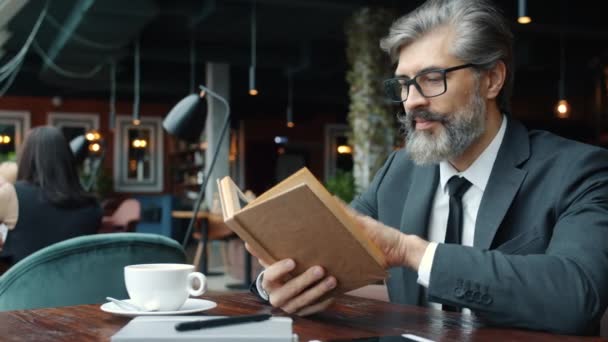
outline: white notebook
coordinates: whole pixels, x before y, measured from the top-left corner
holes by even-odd
[[[226,326],[181,332],[175,331],[175,325],[180,322],[218,318],[222,316],[140,316],[133,319],[110,339],[114,342],[141,341],[163,342],[168,341],[208,341],[231,342],[250,342],[254,341],[285,342],[297,341],[297,336],[292,333],[292,319],[288,317],[274,317],[265,321]]]

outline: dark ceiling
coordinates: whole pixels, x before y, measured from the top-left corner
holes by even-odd
[[[117,68],[117,99],[130,101],[133,97],[134,43],[139,37],[141,51],[141,101],[174,103],[190,91],[190,46],[192,38],[195,46],[195,83],[204,82],[204,62],[223,62],[231,65],[231,102],[240,112],[261,113],[285,113],[287,93],[286,70],[299,70],[294,77],[294,107],[302,106],[311,111],[346,113],[348,107],[347,88],[344,78],[346,69],[344,24],[353,12],[362,6],[387,7],[402,15],[423,1],[387,0],[257,0],[257,86],[261,94],[254,98],[247,95],[250,54],[250,24],[252,0],[49,0],[47,16],[34,40],[54,63],[66,70],[83,73],[100,68],[93,76],[83,79],[68,78],[60,75],[45,63],[32,45],[14,82],[7,95],[34,95],[108,99],[110,84],[110,62],[115,61]],[[498,4],[512,22],[516,38],[516,95],[532,93],[547,97],[557,93],[557,81],[559,77],[559,40],[563,36],[566,49],[568,92],[574,93],[592,91],[594,78],[606,59],[608,48],[608,23],[599,1],[571,0],[545,1],[528,1],[528,11],[534,22],[526,26],[516,24],[517,0],[499,0]],[[4,52],[0,65],[5,65],[23,46],[46,2],[42,0],[30,0],[6,23],[0,22],[11,35],[1,47]],[[4,7],[24,0],[2,0]]]

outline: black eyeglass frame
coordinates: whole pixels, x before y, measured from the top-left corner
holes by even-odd
[[[441,69],[435,69],[427,70],[416,75],[412,78],[408,80],[406,77],[397,77],[388,79],[384,81],[385,92],[388,98],[391,102],[398,103],[402,103],[406,101],[409,97],[409,89],[411,85],[414,85],[418,91],[423,97],[428,98],[436,97],[442,95],[447,92],[447,73],[453,71],[471,67],[477,67],[477,65],[472,63],[467,63],[465,64],[459,65],[452,67]],[[438,72],[442,74],[443,79],[444,89],[441,93],[429,96],[425,95],[417,81],[418,77],[434,72]],[[400,83],[402,88],[407,88],[407,93],[404,99],[398,100],[394,99],[391,95],[392,92],[388,89],[392,89],[391,84],[394,82],[398,82],[401,81],[405,83]]]

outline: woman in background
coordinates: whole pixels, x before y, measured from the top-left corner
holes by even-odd
[[[102,219],[102,211],[96,198],[83,190],[78,177],[74,157],[65,138],[59,129],[49,126],[43,126],[32,129],[28,134],[18,157],[17,181],[14,185],[0,181],[0,223],[7,225],[8,233],[4,240],[0,234],[1,260],[11,265],[38,250],[60,241],[79,236],[96,233]]]

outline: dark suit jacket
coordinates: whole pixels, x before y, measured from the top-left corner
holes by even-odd
[[[598,334],[598,323],[608,303],[608,151],[562,138],[544,131],[528,131],[518,122],[508,118],[506,132],[481,202],[475,226],[474,247],[446,244],[439,244],[434,258],[428,291],[428,301],[467,307],[491,324],[520,327],[564,333]],[[355,209],[405,233],[425,238],[439,174],[438,166],[416,166],[403,150],[393,153],[371,183],[370,188],[351,203]],[[402,268],[393,268],[387,281],[391,302],[421,305],[421,288],[417,283],[417,271]]]

